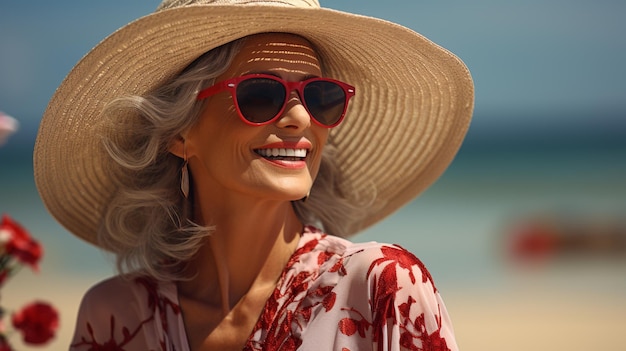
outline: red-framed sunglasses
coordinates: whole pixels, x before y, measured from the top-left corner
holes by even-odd
[[[250,74],[225,80],[203,90],[198,93],[197,99],[201,100],[226,90],[230,91],[236,109],[240,117],[245,123],[256,126],[272,123],[282,115],[292,90],[296,90],[302,103],[315,123],[323,127],[330,128],[337,126],[344,118],[350,98],[355,95],[355,88],[347,83],[328,78],[311,78],[303,81],[291,82],[272,75],[264,74]]]

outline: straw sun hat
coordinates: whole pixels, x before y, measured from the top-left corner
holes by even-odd
[[[106,207],[116,189],[110,160],[98,137],[112,122],[99,114],[102,108],[114,98],[127,94],[142,95],[169,80],[201,54],[223,44],[248,35],[265,32],[286,32],[303,36],[313,43],[322,59],[327,76],[347,82],[356,87],[357,94],[351,101],[347,116],[341,126],[332,129],[329,140],[338,150],[336,157],[343,178],[342,193],[357,201],[375,196],[375,201],[363,209],[365,220],[354,225],[354,233],[379,221],[413,199],[435,181],[451,162],[460,146],[469,125],[473,107],[473,84],[469,72],[460,59],[412,30],[383,20],[321,8],[316,0],[165,0],[156,11],[121,28],[92,49],[71,71],[54,94],[42,119],[34,151],[35,180],[41,196],[50,213],[73,234],[93,243]]]

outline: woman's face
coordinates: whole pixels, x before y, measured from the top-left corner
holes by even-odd
[[[242,196],[288,201],[297,200],[307,195],[318,171],[323,147],[330,131],[314,123],[302,104],[296,92],[292,92],[282,115],[275,122],[261,126],[252,126],[243,122],[238,115],[229,92],[223,91],[209,98],[198,122],[185,137],[185,147],[193,182],[193,188],[197,196],[210,196],[211,200],[224,201]],[[287,81],[301,81],[308,78],[321,76],[320,64],[316,53],[309,42],[300,37],[288,34],[271,33],[249,37],[225,73],[217,78],[215,82],[252,73],[263,73],[277,76]],[[306,157],[268,157],[269,149],[280,149],[293,150],[297,156],[305,152]]]

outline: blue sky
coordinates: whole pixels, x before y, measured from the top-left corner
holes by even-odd
[[[626,31],[626,2],[611,0],[511,0],[507,1],[485,0],[464,1],[458,0],[419,1],[391,0],[382,1],[362,0],[322,0],[322,5],[340,10],[378,17],[402,24],[421,33],[460,56],[472,71],[476,86],[476,110],[473,130],[486,132],[501,129],[523,128],[531,132],[539,122],[540,128],[558,129],[565,123],[584,128],[602,123],[606,130],[626,129],[626,40],[623,35]],[[20,119],[25,127],[30,128],[36,125],[54,89],[80,57],[107,35],[133,19],[152,12],[159,1],[135,0],[110,0],[98,2],[75,0],[12,2],[0,0],[0,109]]]

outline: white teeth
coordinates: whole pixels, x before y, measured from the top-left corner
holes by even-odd
[[[262,156],[267,157],[299,157],[304,158],[307,154],[307,149],[296,149],[274,148],[269,149],[257,149],[256,152]]]

